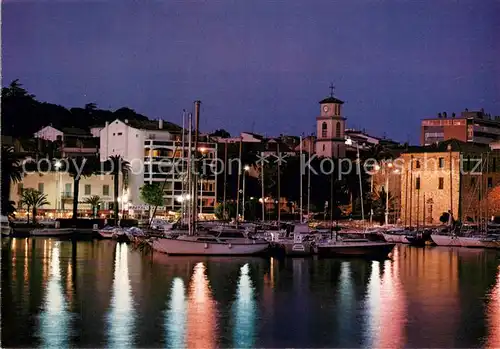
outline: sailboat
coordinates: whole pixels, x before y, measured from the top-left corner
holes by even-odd
[[[191,139],[192,122],[190,118],[189,123],[189,150],[188,175],[189,176],[188,185],[192,200],[189,201],[188,208],[189,216],[188,234],[183,234],[175,238],[164,236],[151,238],[150,241],[153,250],[171,255],[225,255],[229,256],[238,255],[251,255],[261,253],[268,249],[269,243],[264,240],[258,240],[249,238],[245,232],[237,230],[223,230],[214,235],[202,234],[196,230],[197,202],[196,196],[197,180],[197,176],[192,170]],[[195,115],[194,158],[195,161],[197,157],[199,127],[200,101],[195,101]]]

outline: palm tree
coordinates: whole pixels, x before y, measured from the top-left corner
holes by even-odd
[[[81,178],[90,176],[97,172],[99,167],[97,158],[93,158],[83,157],[80,156],[78,157],[66,159],[63,163],[68,164],[67,172],[73,179],[73,220],[77,221],[78,215],[78,210],[79,186]]]
[[[27,206],[28,218],[28,224],[29,222],[29,213],[30,207],[32,210],[32,220],[34,224],[36,221],[36,217],[37,209],[42,206],[51,204],[47,200],[47,195],[40,192],[32,188],[28,188],[23,191],[21,200],[21,204]]]
[[[92,195],[84,200],[84,203],[89,204],[92,208],[93,217],[96,218],[99,205],[102,203],[100,196],[96,195]]]
[[[124,188],[126,188],[126,180],[130,166],[128,162],[123,159],[120,155],[114,155],[109,157],[108,161],[110,162],[111,168],[111,172],[114,177],[114,201],[113,205],[114,211],[115,227],[118,222],[118,207],[119,185],[119,178],[120,172],[122,175],[122,180],[124,184]]]
[[[16,183],[21,181],[23,171],[21,163],[21,157],[15,153],[13,147],[6,146],[2,146],[1,155],[1,177],[2,189],[1,193],[2,207],[2,212],[7,215],[8,215],[15,211],[14,204],[10,199],[10,187],[11,183]]]

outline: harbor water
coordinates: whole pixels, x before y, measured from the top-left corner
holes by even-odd
[[[243,348],[264,347],[345,347],[386,348],[417,347],[500,347],[500,252],[458,248],[396,246],[391,259],[383,261],[305,258],[285,259],[246,257],[171,257],[166,255],[136,251],[129,245],[112,241],[73,241],[44,238],[8,238],[2,240],[2,316],[1,327],[2,347],[99,347],[122,348],[143,347],[198,348],[233,347]]]

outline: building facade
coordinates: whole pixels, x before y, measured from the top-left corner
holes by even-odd
[[[38,210],[40,215],[52,218],[66,218],[72,216],[72,211],[74,187],[74,180],[67,172],[59,171],[61,172],[54,171],[50,172],[30,172],[24,174],[21,182],[11,184],[10,193],[10,199],[16,203],[18,216],[22,217],[26,215],[26,211],[21,204],[23,190],[30,188],[37,190],[47,195],[47,201],[51,204],[43,206]],[[94,175],[86,177],[81,177],[79,185],[79,203],[78,207],[80,216],[92,216],[91,205],[84,203],[87,198],[94,195],[98,195],[102,202],[99,208],[99,216],[107,216],[112,214],[114,194],[113,189],[114,180],[112,175],[106,174],[101,175]]]
[[[146,183],[159,183],[164,189],[165,210],[178,211],[183,207],[182,201],[187,193],[187,163],[189,150],[188,145],[188,135],[185,136],[184,152],[182,148],[182,128],[176,125],[161,120],[148,122],[131,120],[116,120],[107,124],[100,130],[101,160],[103,161],[114,155],[120,156],[130,164],[130,170],[128,178],[129,204],[136,207],[144,204],[140,197],[140,188]],[[197,206],[202,213],[213,213],[216,199],[216,190],[215,171],[210,171],[205,168],[205,174],[199,178],[197,193],[198,201]],[[217,145],[212,142],[199,142],[198,150],[202,155],[204,165],[216,161],[217,153]]]
[[[435,146],[423,147],[416,147],[402,154],[400,159],[401,177],[401,222],[406,226],[439,225],[444,223],[439,220],[444,213],[451,212],[454,219],[464,222],[476,222],[500,215],[499,209],[495,204],[495,199],[492,195],[500,185],[500,152],[486,146],[470,144],[452,139]]]
[[[478,111],[471,111],[465,110],[458,117],[453,112],[449,118],[447,112],[439,113],[436,118],[427,118],[422,120],[421,125],[421,145],[428,145],[452,139],[457,139],[464,142],[468,142],[488,144],[496,140],[500,140],[500,116],[492,117],[488,114],[484,113],[484,110]]]

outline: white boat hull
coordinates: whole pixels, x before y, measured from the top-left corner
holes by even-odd
[[[152,248],[156,251],[173,255],[251,255],[260,253],[264,251],[268,248],[269,244],[260,242],[252,243],[217,243],[193,241],[179,239],[157,238],[152,241]]]
[[[483,239],[479,237],[459,237],[460,242],[462,247],[477,248],[482,248],[487,247],[485,243],[481,241]]]
[[[1,229],[1,235],[4,236],[10,236],[12,233],[12,229],[13,228],[9,227],[2,226]]]
[[[50,228],[44,228],[42,229],[35,229],[30,232],[30,235],[35,236],[65,236],[73,234],[75,230],[71,228],[60,229]]]
[[[115,232],[112,230],[98,230],[97,232],[99,236],[103,239],[112,239]]]
[[[383,236],[385,241],[389,243],[404,243],[408,244],[409,242],[406,238],[406,236],[401,234],[394,234],[382,233]]]
[[[431,238],[436,245],[441,246],[467,247],[470,248],[492,248],[494,244],[489,243],[491,242],[484,241],[484,239],[480,237],[463,237],[447,235],[442,235],[432,234]]]

